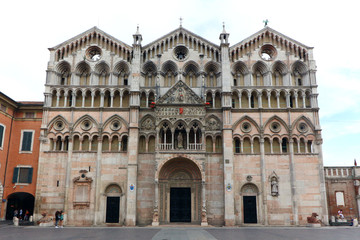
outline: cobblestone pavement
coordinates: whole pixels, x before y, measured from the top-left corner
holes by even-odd
[[[9,225],[0,225],[0,240],[15,239],[30,240],[34,239],[41,240],[53,240],[74,239],[78,240],[107,239],[142,240],[236,240],[283,240],[287,239],[292,240],[345,240],[360,239],[360,228],[340,227],[305,228],[299,227],[236,227],[232,228],[220,227],[219,228],[209,227],[204,228],[198,227],[137,227],[133,228],[121,227],[90,227],[86,228],[80,227],[66,227],[62,229],[33,227],[16,227]]]

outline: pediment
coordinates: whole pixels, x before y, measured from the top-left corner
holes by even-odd
[[[157,104],[164,105],[204,105],[205,103],[196,93],[181,80],[180,80],[171,88],[158,100]]]
[[[230,51],[234,50],[234,49],[246,47],[252,44],[256,41],[258,41],[259,37],[263,37],[266,35],[271,35],[272,38],[277,39],[277,38],[291,45],[298,46],[305,49],[312,49],[312,47],[310,47],[295,40],[271,28],[267,26],[255,33],[230,47]]]
[[[82,41],[87,38],[88,39],[91,37],[99,38],[104,39],[110,43],[111,44],[115,44],[129,50],[133,49],[132,48],[131,46],[121,41],[107,33],[103,31],[95,26],[95,27],[91,28],[88,30],[66,41],[51,48],[48,49],[51,50],[57,50],[63,48],[70,48],[75,45],[80,43]]]
[[[142,49],[144,50],[151,49],[155,46],[164,42],[168,39],[177,37],[181,35],[185,36],[188,38],[194,39],[197,41],[195,42],[200,42],[210,46],[215,49],[219,49],[219,45],[215,44],[204,38],[182,27],[180,27],[163,36],[145,45]]]

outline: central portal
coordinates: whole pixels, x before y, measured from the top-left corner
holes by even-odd
[[[170,222],[191,222],[191,188],[171,188],[170,191]]]
[[[202,177],[200,169],[196,163],[186,158],[177,157],[166,162],[161,168],[159,174],[159,183],[157,193],[158,191],[158,197],[157,195],[159,205],[158,208],[159,223],[164,224],[172,222],[188,222],[194,224],[201,224],[202,198]]]

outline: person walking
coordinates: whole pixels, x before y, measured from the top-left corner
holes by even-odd
[[[55,228],[59,228],[60,214],[60,212],[58,211],[56,211],[55,216]]]
[[[59,212],[60,225],[59,223],[61,229],[62,228],[63,228],[64,212],[62,211]]]

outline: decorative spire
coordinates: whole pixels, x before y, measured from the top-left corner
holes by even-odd
[[[221,33],[226,33],[225,26],[225,22],[223,22],[223,32]]]
[[[140,34],[139,29],[139,24],[137,24],[137,29],[136,34]]]
[[[180,22],[180,29],[182,27],[182,23],[183,19],[182,17],[179,18]]]
[[[265,20],[263,20],[264,26],[265,28],[268,24],[269,20],[267,19]]]

